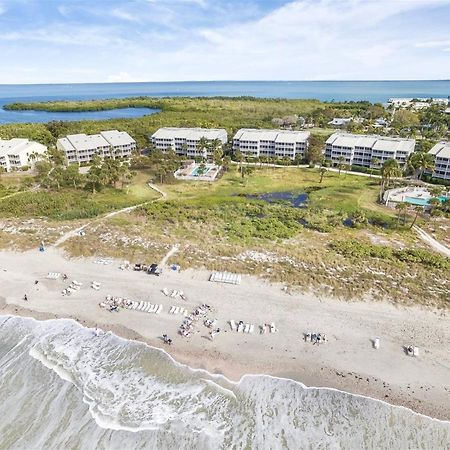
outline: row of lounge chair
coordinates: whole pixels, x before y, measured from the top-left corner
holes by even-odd
[[[126,307],[128,307],[128,309],[150,313],[154,313],[158,314],[162,312],[163,306],[162,304],[152,304],[148,302],[140,301],[141,302],[136,301],[132,301],[130,305]]]
[[[51,279],[55,280],[59,278],[61,275],[60,273],[56,272],[48,272],[47,276],[46,277],[47,279]]]
[[[232,332],[233,331],[247,333],[253,333],[254,331],[254,325],[252,324],[242,322],[244,321],[239,321],[237,324],[234,320],[229,321]]]
[[[171,306],[168,312],[170,313],[168,314],[176,314],[174,315],[180,314],[184,315],[188,312],[187,311],[185,308],[176,306]]]
[[[75,292],[79,290],[82,285],[82,283],[75,280],[73,280],[69,286],[62,291],[62,295],[70,295]]]
[[[181,299],[186,301],[187,299],[183,291],[173,290],[169,291],[167,288],[163,288],[161,292],[166,296],[168,297],[175,298],[180,297]]]

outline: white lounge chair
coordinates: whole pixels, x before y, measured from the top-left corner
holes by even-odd
[[[245,324],[244,333],[249,333],[250,328],[250,324],[246,323],[248,324]]]
[[[140,301],[139,306],[138,304],[137,310],[141,310],[143,308],[144,302],[142,301]]]
[[[234,320],[230,320],[229,323],[230,323],[231,331],[236,331],[237,329],[236,324]]]
[[[67,290],[67,291],[71,293],[76,292],[76,290],[70,287],[69,287],[65,289]]]
[[[380,345],[380,338],[375,338],[373,342],[373,345],[374,349],[379,349]]]
[[[142,309],[143,312],[146,312],[150,306],[150,305],[148,302],[144,302],[144,305]]]
[[[270,325],[270,331],[271,333],[275,333],[277,330],[275,326],[275,324],[273,321]]]
[[[239,323],[237,328],[237,332],[243,332],[244,330],[244,325],[243,323]]]
[[[163,288],[162,291],[162,292],[165,296],[169,296],[169,290],[168,292],[167,288]]]
[[[72,283],[78,286],[82,286],[82,283],[77,281],[78,280],[73,280]]]
[[[174,298],[177,297],[178,293],[178,292],[177,290],[173,290],[171,294],[170,293],[170,297]]]
[[[171,306],[170,311],[169,309],[169,314],[173,314],[176,308],[175,306]]]
[[[249,333],[253,333],[254,331],[254,324],[251,324],[250,327]]]
[[[413,350],[413,355],[414,357],[418,357],[419,355],[419,349],[418,347],[414,347]]]
[[[163,306],[164,305],[160,304],[157,309],[156,312],[156,314],[158,314],[162,311],[163,307]]]
[[[175,306],[174,314],[178,314],[180,309],[178,306],[176,308]]]
[[[91,288],[95,290],[99,290],[101,288],[97,285],[92,285]]]
[[[154,313],[156,311],[157,305],[153,305],[153,303],[150,307],[148,312],[150,313]]]

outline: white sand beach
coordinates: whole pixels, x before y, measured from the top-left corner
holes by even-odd
[[[234,381],[248,373],[262,373],[295,379],[309,386],[326,386],[383,400],[440,419],[450,420],[450,330],[448,313],[415,307],[400,307],[393,304],[369,301],[345,302],[329,298],[318,298],[312,294],[286,293],[281,285],[272,284],[255,277],[243,276],[241,286],[208,282],[210,272],[199,270],[175,272],[165,269],[160,278],[131,270],[119,270],[119,260],[106,265],[95,264],[93,259],[66,259],[59,250],[50,249],[42,253],[35,251],[21,253],[9,251],[0,252],[0,313],[30,316],[40,319],[53,318],[73,318],[85,325],[110,330],[123,337],[145,341],[153,346],[162,347],[177,360],[195,368],[204,368],[213,373],[222,373]],[[192,336],[187,339],[177,334],[183,316],[168,313],[171,306],[178,306],[191,310],[203,303],[210,305],[213,311],[207,316],[216,320],[221,332],[211,341],[206,327],[199,321]],[[123,309],[113,313],[98,306],[107,294],[164,305],[159,315]],[[255,330],[251,335],[230,330],[229,319],[254,324]],[[327,344],[315,345],[304,340],[303,332],[324,332],[328,338]],[[163,288],[182,290],[187,297],[187,301],[167,297],[161,292]],[[73,279],[83,283],[78,291],[69,296],[62,296],[61,292]],[[275,322],[278,333],[259,334],[259,325]],[[417,346],[421,352],[418,357],[407,356],[403,348],[406,344]],[[49,271],[68,275],[68,281],[45,279]],[[160,339],[166,333],[174,342],[168,347]],[[373,349],[372,339],[380,337],[380,349]],[[100,283],[100,290],[93,290],[90,283],[95,280]]]

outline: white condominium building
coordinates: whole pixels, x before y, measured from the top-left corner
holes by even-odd
[[[89,162],[95,154],[103,158],[108,157],[112,158],[121,157],[128,157],[136,148],[136,142],[128,133],[115,130],[109,131],[104,131],[99,134],[92,135],[80,134],[71,135],[57,140],[57,148],[65,153],[68,163],[78,163]]]
[[[6,171],[16,170],[22,167],[31,165],[34,161],[36,155],[42,155],[47,151],[47,147],[39,143],[20,138],[14,138],[10,140],[4,140],[0,139],[0,166]]]
[[[233,151],[239,150],[243,155],[250,157],[274,157],[279,158],[288,157],[293,160],[297,155],[304,156],[305,152],[308,147],[308,140],[310,136],[310,132],[298,131],[259,129],[240,129],[235,135],[233,139]]]
[[[213,153],[214,149],[212,147],[204,149],[198,146],[200,139],[206,139],[210,144],[215,140],[220,148],[227,143],[228,137],[225,129],[190,128],[163,127],[157,130],[151,137],[151,142],[156,149],[164,151],[171,149],[181,156],[194,157],[201,157],[205,156],[205,152],[209,156]]]
[[[330,160],[334,164],[338,164],[341,160],[348,165],[355,165],[369,167],[380,167],[387,159],[396,159],[401,166],[405,163],[409,155],[414,151],[415,145],[415,140],[372,135],[360,135],[345,133],[335,133],[326,140],[325,155],[326,159]],[[374,159],[378,160],[377,164],[373,163]]]
[[[434,178],[438,178],[446,180],[450,180],[450,142],[439,142],[428,152],[434,156],[435,162],[435,166],[432,175]]]

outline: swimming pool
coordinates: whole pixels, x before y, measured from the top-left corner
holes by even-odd
[[[198,166],[197,166],[192,170],[191,175],[192,176],[198,177],[200,176],[204,176],[209,172],[211,168],[207,167],[205,168],[203,172],[200,171],[200,167]]]
[[[427,206],[429,205],[429,201],[430,199],[419,198],[413,197],[405,197],[405,202],[408,203],[415,205],[422,206]],[[443,202],[449,197],[441,196],[437,198],[442,202]]]

